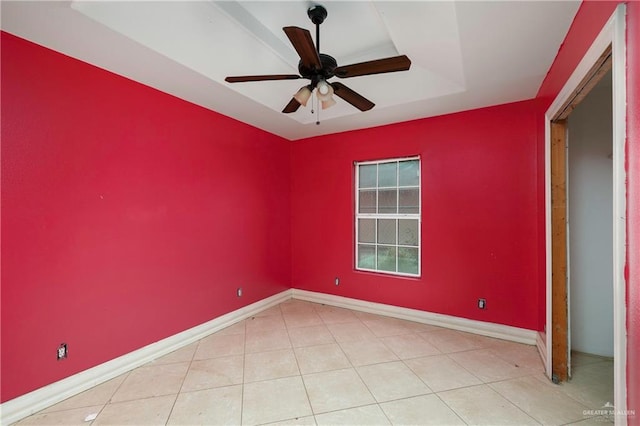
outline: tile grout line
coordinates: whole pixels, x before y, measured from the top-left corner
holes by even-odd
[[[115,395],[122,386],[133,370],[132,370],[125,372],[125,376],[126,376],[116,388],[106,402],[102,407],[97,414],[95,419],[92,420],[90,424],[93,425],[96,421],[100,415],[108,405],[112,403],[113,396]],[[90,389],[94,389],[96,387],[94,387]]]
[[[363,366],[355,366],[346,354],[339,342],[336,342],[341,351],[345,356],[369,393],[370,393],[376,403],[372,404],[366,404],[354,407],[350,407],[350,409],[372,405],[376,405],[390,424],[393,425],[392,421],[382,406],[382,402],[377,399],[363,378],[358,368]],[[396,360],[385,361],[372,364],[368,364],[364,366],[385,364],[399,361],[404,362],[397,353],[390,348],[383,340],[382,337],[376,335],[372,329],[365,323],[363,319],[356,315],[358,319],[364,326],[367,329],[371,332],[375,339],[379,341],[384,347],[397,357]],[[417,396],[410,397],[400,398],[396,400],[402,400],[412,398]],[[337,412],[342,410],[329,411],[332,412]],[[424,385],[431,391],[428,385]],[[391,401],[383,401],[387,403]],[[419,380],[423,381],[418,377]]]
[[[307,400],[308,405],[315,423],[317,426],[317,422],[315,417],[315,413],[314,409],[312,405],[307,386],[304,379],[304,375],[302,374],[302,370],[300,366],[299,360],[292,342],[289,330],[289,326],[284,318],[283,319],[285,323],[285,327],[289,341],[291,345],[291,349],[293,353],[297,368],[298,368],[299,376],[303,386]],[[313,312],[317,314],[313,306]]]
[[[432,393],[453,413],[457,418],[461,420],[464,424],[469,425],[469,423],[455,410],[448,404],[443,400],[437,392]]]
[[[50,411],[55,406],[77,397],[84,393],[89,392],[102,385],[119,377],[117,376],[110,380],[90,388],[83,392],[61,401],[57,404],[43,409],[12,424],[15,425],[28,418],[33,416],[44,415],[49,415],[82,409],[93,407],[101,407],[97,414],[101,413],[104,408],[110,403],[112,397],[118,390],[126,378],[116,387],[106,401],[95,404],[91,404],[67,408],[58,410]],[[130,371],[121,374],[128,376]],[[87,422],[90,426],[95,420]]]
[[[490,385],[494,383],[499,383],[498,381],[490,383],[486,384],[487,386],[504,399],[510,403],[527,416],[537,423],[541,425],[543,424],[542,421],[541,421],[534,417],[533,416],[522,409],[519,404],[517,404],[506,396]],[[514,378],[512,379],[508,379],[502,381],[507,381],[516,379],[520,379],[518,378]]]
[[[390,402],[405,400],[422,396],[430,395],[434,395],[439,400],[461,421],[465,424],[469,425],[460,415],[460,414],[445,402],[436,391],[433,390],[426,381],[415,372],[406,362],[408,360],[424,358],[430,358],[428,357],[447,355],[447,354],[443,352],[436,346],[430,342],[426,342],[430,344],[440,352],[439,354],[428,355],[424,356],[419,356],[414,358],[404,359],[399,357],[399,360],[428,388],[431,392],[426,394],[418,395],[409,397],[401,398],[395,400],[385,401],[385,403]],[[412,333],[419,338],[423,338],[417,333]],[[465,387],[479,386],[477,385],[471,385]],[[382,412],[387,414],[381,406]],[[448,389],[450,390],[461,389],[459,388],[455,388],[453,389]],[[391,424],[394,423],[389,419]],[[479,379],[482,384],[482,382],[478,377],[478,381]],[[451,359],[454,363],[456,362]]]
[[[352,365],[352,367],[367,390],[372,397],[378,407],[390,424],[393,424],[389,418],[380,404],[380,402],[375,396],[358,370],[358,368],[349,360]],[[377,337],[361,318],[358,317],[359,321],[363,324],[365,328],[369,330],[376,338],[378,340],[382,343],[384,347],[391,351],[391,353],[397,356],[393,351],[384,344],[381,339]],[[341,349],[342,351],[342,346],[338,345]],[[381,364],[380,362],[376,364]],[[371,405],[370,403],[366,405]]]
[[[243,336],[243,358],[242,381],[241,385],[240,406],[240,425],[243,425],[244,405],[245,400],[244,396],[245,390],[245,378],[246,360],[247,350],[246,352],[247,338],[247,330],[246,323],[247,319],[242,321],[244,331]]]
[[[356,408],[373,405],[377,405],[388,420],[388,418],[382,409],[379,403],[359,373],[356,366],[353,363],[337,340],[335,335],[328,326],[330,324],[341,324],[339,323],[327,323],[317,311],[314,305],[314,311],[320,318],[324,325],[332,336],[335,344],[348,362],[351,367],[347,368],[341,368],[323,371],[308,374],[318,374],[330,371],[350,370],[354,370],[354,371],[373,399],[375,403],[359,405],[353,407],[345,408],[319,413],[316,413],[311,405],[311,407],[317,424],[316,416],[330,413],[343,411],[347,409],[351,409]],[[357,315],[357,321],[370,330]],[[304,384],[304,375],[301,374],[303,382]],[[320,345],[311,345],[315,347]],[[305,385],[305,391],[306,389],[306,383]],[[307,398],[308,396],[308,390],[307,392]]]
[[[298,374],[305,390],[305,394],[306,396],[308,405],[311,412],[311,416],[314,417],[314,423],[315,421],[315,417],[313,407],[312,407],[307,387],[306,387],[296,352],[292,342],[289,330],[289,326],[285,318],[285,314],[280,307],[280,310],[283,321],[287,335],[288,340],[290,345],[290,349],[293,354],[297,369],[298,369]],[[288,376],[291,377],[298,377],[296,376]],[[282,419],[278,421],[283,421]]]
[[[168,424],[178,399],[182,392],[183,387],[185,382],[193,363],[196,354],[202,340],[202,339],[197,340],[197,345],[191,355],[187,369],[181,383],[177,393],[166,420],[164,425]]]

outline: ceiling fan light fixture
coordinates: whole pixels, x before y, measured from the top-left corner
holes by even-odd
[[[306,106],[308,101],[311,96],[312,93],[308,86],[303,86],[305,87],[300,88],[293,97],[295,100],[299,102],[302,106]]]
[[[325,80],[335,77],[346,78],[410,70],[411,60],[405,55],[396,56],[339,66],[334,57],[321,53],[320,44],[320,26],[327,16],[326,8],[316,4],[308,9],[307,14],[316,27],[316,39],[315,45],[310,32],[306,29],[294,26],[285,26],[283,30],[299,57],[298,68],[299,74],[281,74],[229,76],[224,79],[229,83],[236,83],[258,81],[298,79],[303,78],[311,81],[308,85],[298,90],[282,111],[287,114],[296,112],[300,106],[306,106],[313,92],[316,92],[318,103],[322,103],[323,110],[336,104],[333,95],[335,90],[340,98],[361,111],[368,111],[376,105],[340,82],[329,83]]]

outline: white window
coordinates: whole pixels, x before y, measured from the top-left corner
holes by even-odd
[[[420,276],[420,222],[421,218],[420,173],[420,158],[414,157],[377,161],[356,163],[356,242],[355,247],[356,269],[408,276]]]

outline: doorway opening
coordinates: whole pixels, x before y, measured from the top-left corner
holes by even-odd
[[[585,389],[581,399],[590,407],[597,409],[613,404],[613,360],[614,354],[613,331],[613,140],[612,78],[610,69],[567,117],[567,244],[568,320],[568,367],[569,385],[583,384]]]

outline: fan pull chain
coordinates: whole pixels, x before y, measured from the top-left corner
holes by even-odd
[[[315,96],[315,91],[312,92],[311,105],[311,114],[313,115],[315,111],[314,112]]]
[[[320,102],[319,98],[315,96],[315,92],[316,91],[312,92],[311,105],[311,112],[312,116],[315,112],[316,116],[316,125],[320,124],[319,114],[320,110]],[[314,104],[315,106],[315,111],[314,108]]]

